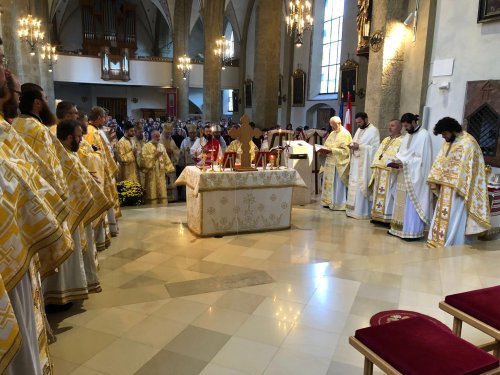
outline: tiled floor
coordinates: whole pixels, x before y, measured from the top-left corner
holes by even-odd
[[[348,218],[341,212],[333,212],[314,204],[293,209],[292,230],[216,238],[198,239],[186,229],[186,206],[126,209],[120,221],[120,234],[109,249],[100,254],[103,292],[66,312],[48,316],[58,339],[51,347],[56,374],[73,374],[210,375],[297,374],[304,375],[361,374],[362,358],[348,343],[348,337],[358,328],[366,326],[374,313],[390,309],[417,310],[451,325],[451,318],[438,309],[438,302],[450,293],[500,284],[500,245],[500,241],[478,243],[473,246],[428,250],[423,242],[408,243],[387,235],[385,228]],[[466,326],[463,336],[475,343],[485,340],[481,334]]]

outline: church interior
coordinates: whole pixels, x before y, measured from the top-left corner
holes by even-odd
[[[380,312],[394,312],[389,319],[404,321],[410,311],[429,317],[456,333],[457,318],[439,304],[449,295],[500,286],[500,56],[500,1],[494,0],[335,0],[147,0],[0,0],[0,34],[3,43],[4,67],[17,76],[21,84],[32,82],[42,87],[52,112],[61,101],[70,102],[90,118],[95,106],[104,107],[113,123],[160,123],[172,121],[199,126],[255,123],[255,128],[268,133],[270,148],[291,123],[290,138],[297,128],[315,133],[330,129],[330,119],[337,115],[345,126],[350,123],[353,138],[358,126],[354,114],[364,112],[380,135],[380,141],[391,135],[390,122],[406,113],[419,114],[419,126],[429,132],[431,157],[435,160],[445,140],[432,132],[439,119],[453,117],[478,143],[488,170],[484,185],[489,195],[487,211],[491,216],[491,228],[477,240],[460,245],[428,248],[426,238],[409,242],[388,234],[388,226],[346,216],[346,212],[330,209],[321,202],[321,173],[315,156],[305,179],[296,166],[304,160],[282,160],[273,172],[292,179],[258,205],[267,190],[256,183],[242,193],[235,191],[242,178],[217,179],[213,161],[195,174],[170,177],[168,202],[122,207],[111,242],[97,252],[100,291],[71,302],[70,308],[47,312],[49,366],[42,371],[23,374],[94,375],[134,374],[145,375],[336,375],[392,373],[375,358],[373,372],[367,371],[365,353],[351,342],[357,330],[374,325],[373,317]],[[476,325],[464,324],[460,335],[474,349],[494,338],[493,355],[500,356],[500,327],[483,330]],[[19,20],[30,14],[40,20],[44,38],[19,35]],[[0,346],[0,369],[9,375],[22,374],[15,370],[15,356]],[[0,272],[1,312],[5,294],[13,298],[4,271]],[[296,189],[308,185],[307,197],[297,200]],[[227,231],[242,209],[244,221]],[[216,181],[203,192],[201,183],[212,176]],[[1,257],[9,258],[8,249],[1,244]],[[188,201],[173,197],[183,189]],[[285,225],[272,227],[272,223],[285,217]],[[0,126],[0,152],[4,145]],[[172,187],[177,177],[181,188]],[[305,22],[291,22],[298,16]]]

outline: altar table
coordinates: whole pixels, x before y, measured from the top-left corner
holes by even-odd
[[[188,228],[198,236],[208,236],[287,229],[291,224],[292,198],[292,189],[297,186],[306,187],[305,183],[294,169],[264,170],[245,172],[226,171],[222,172],[203,172],[195,166],[187,166],[177,180],[175,185],[186,185],[187,211],[187,220]]]

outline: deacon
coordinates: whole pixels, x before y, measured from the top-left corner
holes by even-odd
[[[428,181],[433,191],[437,196],[437,203],[431,224],[427,244],[431,247],[438,247],[464,244],[473,235],[478,234],[490,228],[489,201],[487,191],[487,178],[485,172],[485,165],[482,151],[474,137],[462,130],[462,126],[454,118],[446,117],[437,122],[434,129],[435,136],[441,134],[445,141],[441,148],[429,174]]]
[[[96,106],[91,109],[88,117],[89,121],[89,125],[87,128],[87,133],[84,137],[87,142],[99,153],[102,163],[104,169],[103,174],[103,178],[104,190],[109,199],[114,202],[114,207],[109,209],[107,213],[107,219],[110,235],[115,238],[118,234],[118,228],[117,219],[121,214],[119,206],[118,194],[116,189],[115,176],[118,168],[107,142],[109,142],[103,129],[104,125],[107,120],[106,112],[103,107]],[[98,250],[102,250],[102,238],[97,238]],[[105,239],[104,242],[109,247],[109,239]]]
[[[116,153],[120,168],[120,176],[122,181],[126,180],[139,183],[139,179],[137,171],[137,146],[134,140],[135,133],[135,129],[131,122],[126,121],[123,128],[124,132],[124,136],[117,142],[117,151]]]
[[[431,166],[432,151],[431,146],[432,142],[430,134],[418,124],[419,116],[411,113],[407,113],[402,116],[401,121],[407,132],[401,142],[400,148],[393,160],[389,162],[388,166],[397,170],[396,193],[392,220],[389,234],[411,241],[423,237],[425,226],[429,225],[432,213],[431,200],[431,195],[427,180]]]
[[[162,126],[161,142],[165,148],[165,149],[170,160],[174,166],[178,163],[180,151],[172,137],[173,131],[173,123],[163,123]],[[167,197],[168,201],[172,202],[177,200],[177,189],[175,185],[176,175],[176,171],[167,174]]]
[[[353,141],[349,146],[351,152],[348,193],[346,208],[346,215],[358,219],[369,219],[371,213],[372,195],[369,186],[372,171],[370,167],[380,143],[380,137],[379,130],[372,124],[368,122],[368,115],[364,112],[360,112],[355,115],[357,129]]]
[[[63,167],[64,177],[68,184],[68,198],[67,203],[70,213],[67,220],[69,229],[73,240],[73,251],[70,257],[59,266],[58,271],[47,277],[41,284],[46,305],[65,305],[77,300],[88,299],[88,288],[82,249],[82,239],[85,235],[83,223],[86,216],[92,208],[93,204],[91,189],[83,175],[88,173],[80,162],[77,155],[80,140],[83,136],[80,124],[77,120],[63,120],[57,126],[57,139],[54,144],[58,152],[58,156]]]
[[[349,171],[350,151],[349,146],[352,142],[351,134],[342,126],[340,117],[335,116],[330,118],[329,123],[332,130],[324,145],[325,148],[319,150],[320,155],[325,153],[326,157],[323,169],[323,182],[321,200],[322,205],[333,210],[346,210],[347,187],[349,180]]]
[[[166,151],[163,145],[160,141],[161,136],[159,130],[154,130],[151,135],[152,140],[145,145],[142,151],[142,158],[143,166],[145,169],[145,178],[146,200],[150,203],[167,203],[167,195],[166,174],[175,172],[175,168],[170,160]]]
[[[142,150],[146,142],[144,139],[144,127],[143,122],[139,121],[135,123],[135,132],[134,141],[136,145],[137,154],[136,155],[136,166],[138,171],[139,179],[141,186],[145,186],[145,177],[144,170],[142,166]]]
[[[371,166],[372,170],[372,177],[370,186],[373,186],[373,193],[374,197],[371,215],[372,221],[389,224],[392,218],[396,185],[396,178],[397,174],[395,169],[388,167],[387,164],[394,158],[400,147],[402,138],[401,135],[402,126],[400,120],[394,119],[389,122],[388,128],[390,135],[384,139],[376,153]]]
[[[221,153],[219,141],[213,138],[212,131],[212,127],[209,125],[205,125],[204,130],[204,136],[197,139],[191,149],[191,155],[194,161],[198,162],[204,158],[206,163],[210,163],[213,155],[215,161],[216,159],[223,154]]]

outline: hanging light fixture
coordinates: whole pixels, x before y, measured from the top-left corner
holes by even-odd
[[[226,65],[228,65],[228,64],[231,59],[231,51],[230,41],[226,40],[224,36],[223,35],[220,39],[216,40],[216,47],[214,50],[214,54],[220,59],[221,63],[222,70],[225,70]]]
[[[286,23],[288,32],[291,34],[295,33],[295,44],[300,47],[303,43],[303,34],[305,30],[311,30],[313,26],[313,17],[311,16],[312,8],[311,2],[307,0],[297,0],[289,2],[289,14],[285,18]]]
[[[178,62],[177,67],[182,73],[183,77],[183,80],[186,80],[192,68],[191,61],[190,57],[188,57],[184,52],[184,55],[178,58]],[[188,26],[189,24],[188,19],[190,16],[186,6],[186,2],[182,2],[184,17],[184,21],[185,21]],[[184,51],[186,52],[188,50],[187,45],[187,40],[185,37],[184,42]]]
[[[191,61],[191,60],[185,53],[183,56],[179,57],[179,62],[177,66],[177,68],[181,71],[183,75],[183,79],[186,80],[192,68]]]
[[[36,45],[44,39],[44,32],[40,32],[41,26],[41,20],[35,18],[30,14],[27,15],[29,16],[19,19],[19,26],[18,33],[19,37],[27,43],[30,48],[30,54],[33,56],[36,52]]]
[[[54,65],[57,63],[58,56],[56,52],[56,47],[51,45],[52,44],[47,43],[41,47],[41,57],[44,62],[48,65],[48,71],[52,73]]]

